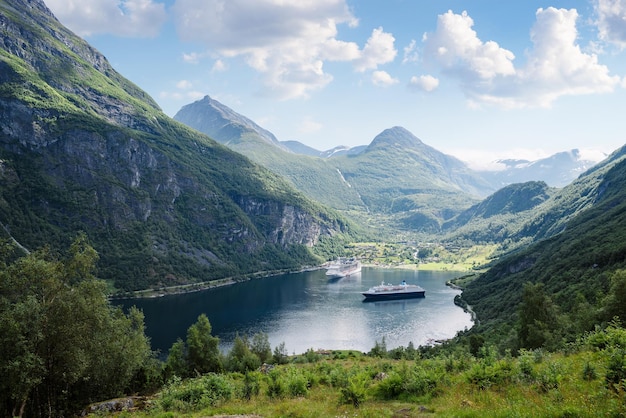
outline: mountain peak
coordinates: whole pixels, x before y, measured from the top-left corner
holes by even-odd
[[[229,107],[212,98],[207,94],[201,99],[184,106],[174,115],[174,119],[210,136],[217,141],[226,144],[235,138],[240,139],[250,133],[256,134],[266,142],[285,150],[285,146],[279,142],[275,136],[270,132],[261,127],[248,118],[236,112]]]
[[[425,144],[418,138],[405,128],[400,126],[394,126],[394,127],[386,129],[376,136],[369,146],[370,149],[374,149],[380,146],[393,146],[397,148],[406,148],[410,149],[423,147]]]

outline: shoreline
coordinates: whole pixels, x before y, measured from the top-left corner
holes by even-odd
[[[291,270],[269,271],[252,273],[239,277],[230,277],[208,281],[147,289],[127,292],[131,294],[113,294],[108,297],[112,300],[122,300],[156,298],[198,292],[220,287],[233,285],[252,280],[276,276],[283,274],[292,274],[325,269],[329,262],[316,266],[307,266],[297,270]],[[366,263],[362,267],[377,268],[434,271],[444,271],[464,273],[468,272],[466,268],[462,269],[454,264],[446,265],[437,264],[429,266],[432,263],[422,264],[400,264]]]
[[[147,289],[127,292],[131,294],[118,294],[110,295],[108,299],[115,300],[148,299],[198,292],[220,287],[233,285],[247,281],[271,277],[283,274],[292,274],[318,270],[324,268],[325,264],[313,267],[309,266],[298,270],[291,270],[271,271],[252,273],[239,277],[231,277],[201,282]]]

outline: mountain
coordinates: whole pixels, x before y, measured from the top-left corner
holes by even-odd
[[[234,145],[243,138],[249,138],[251,135],[283,150],[288,151],[288,148],[278,141],[272,133],[264,129],[251,120],[217,101],[207,95],[197,103],[187,105],[180,109],[173,118],[206,134],[217,141],[228,146]],[[211,112],[198,112],[197,107],[204,108],[210,108]]]
[[[484,196],[493,190],[490,185],[458,159],[444,154],[425,144],[403,127],[393,127],[380,133],[361,154],[350,156],[339,156],[328,160],[339,169],[346,181],[357,190],[370,210],[380,212],[397,212],[416,209],[420,203],[411,204],[410,200],[426,195],[434,195],[443,198],[448,195],[466,196],[466,203],[475,201],[477,196]]]
[[[459,237],[477,242],[501,242],[510,237],[536,214],[537,207],[550,199],[557,193],[556,189],[548,187],[544,182],[529,182],[515,184],[504,187],[446,222],[442,226],[442,230],[450,234],[449,239]]]
[[[205,98],[184,106],[173,118],[207,135],[218,135],[218,140],[233,150],[246,156],[252,160],[289,180],[299,190],[311,198],[339,210],[365,210],[365,206],[356,191],[347,185],[335,168],[327,163],[324,159],[312,157],[291,152],[285,144],[267,138],[271,135],[247,118],[238,114],[226,106],[206,96]]]
[[[312,149],[294,141],[281,142],[290,152],[261,139],[257,125],[249,123],[246,128],[227,131],[236,134],[221,140],[231,148],[247,156],[256,162],[289,179],[296,188],[315,200],[325,203],[336,209],[370,213],[402,214],[398,227],[434,231],[445,220],[476,202],[478,196],[484,196],[496,190],[458,159],[446,155],[423,143],[404,128],[396,127],[382,132],[368,146],[351,148],[340,147],[318,154]],[[227,132],[222,127],[229,124],[222,122],[222,115],[233,115],[232,109],[224,110],[224,106],[211,99],[205,98],[183,107],[173,118],[205,133]],[[247,118],[233,116],[233,124],[239,124]]]
[[[338,146],[326,151],[320,151],[301,143],[297,141],[281,141],[281,143],[287,147],[290,151],[299,154],[314,157],[329,158],[340,155],[354,155],[359,154],[365,150],[367,146],[348,147],[344,146]]]
[[[306,198],[283,179],[209,138],[167,117],[147,94],[114,70],[104,56],[60,24],[41,0],[11,0],[0,2],[0,222],[6,235],[32,251],[45,246],[66,247],[79,231],[84,231],[100,255],[98,276],[108,280],[116,289],[128,290],[209,280],[254,272],[290,268],[320,262],[309,249],[321,241],[350,230],[345,221],[335,213]],[[224,131],[240,129],[233,125],[224,127]]]
[[[607,172],[624,158],[624,149],[622,148],[603,161],[593,166],[568,185],[560,189],[549,187],[544,182],[535,182],[519,183],[504,187],[480,202],[445,222],[442,227],[446,240],[470,240],[476,242],[489,242],[501,244],[501,251],[513,251],[524,245],[554,236],[565,230],[572,219],[585,211],[595,207],[604,192],[602,186]]]
[[[294,153],[308,156],[313,157],[317,157],[321,156],[321,152],[298,141],[281,141],[281,144],[285,147],[290,151]]]
[[[563,187],[569,184],[581,174],[596,164],[597,161],[594,161],[584,158],[578,149],[573,149],[569,151],[557,153],[549,157],[533,161],[509,159],[496,161],[498,164],[504,167],[502,170],[494,171],[480,171],[481,175],[493,184],[503,186],[516,183],[522,183],[530,181],[543,181],[553,187]]]
[[[341,146],[335,147],[329,150],[321,152],[320,155],[323,158],[330,158],[343,155],[357,155],[363,153],[367,148],[366,144],[361,146],[351,147]]]
[[[489,270],[467,286],[463,293],[463,299],[472,306],[483,324],[487,328],[499,325],[510,326],[514,323],[525,283],[541,284],[545,293],[556,305],[560,314],[570,316],[570,323],[589,329],[595,324],[602,311],[590,310],[590,306],[599,306],[610,288],[610,277],[616,270],[626,268],[626,182],[626,148],[614,152],[605,162],[585,173],[574,183],[544,203],[548,208],[536,215],[535,225],[543,224],[539,231],[550,231],[545,238],[523,248],[493,264]],[[550,228],[550,224],[559,226]],[[601,319],[608,321],[610,317]]]

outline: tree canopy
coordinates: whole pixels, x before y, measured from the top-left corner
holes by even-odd
[[[119,395],[130,389],[134,376],[151,356],[149,341],[144,332],[144,320],[142,312],[132,308],[127,315],[119,308],[113,307],[106,298],[106,285],[92,274],[98,255],[88,243],[85,234],[80,234],[72,244],[65,259],[55,255],[47,248],[19,257],[9,250],[0,252],[0,376],[0,416],[14,416],[69,415],[87,403]]]

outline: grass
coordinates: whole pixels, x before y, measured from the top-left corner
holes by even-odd
[[[272,417],[569,417],[622,416],[626,413],[626,379],[617,386],[608,385],[607,379],[611,356],[617,346],[603,345],[608,341],[601,337],[602,343],[578,343],[561,352],[521,351],[518,357],[494,354],[494,350],[484,349],[477,358],[457,346],[453,352],[442,351],[430,358],[432,351],[404,352],[407,357],[393,360],[393,349],[382,359],[355,352],[334,351],[325,356],[293,357],[290,364],[275,366],[269,373],[250,372],[251,380],[258,384],[257,389],[248,399],[242,395],[246,379],[239,373],[229,373],[216,378],[224,386],[211,393],[206,391],[199,399],[204,399],[193,405],[189,401],[191,392],[186,388],[195,385],[196,390],[203,377],[175,382],[146,403],[151,406],[141,411],[125,412],[120,416],[157,417],[195,417],[233,415]],[[297,395],[292,393],[295,379],[305,379],[307,385],[301,385]],[[626,335],[622,328],[608,332],[598,331],[596,335]],[[269,386],[283,388],[270,394]],[[218,393],[228,393],[220,399],[213,395]]]
[[[358,257],[365,265],[384,266],[395,268],[415,269],[433,271],[477,272],[482,270],[483,266],[490,262],[497,249],[497,245],[474,245],[470,247],[455,247],[432,243],[397,243],[393,244],[365,242],[353,244],[346,249],[347,255]],[[422,258],[416,258],[415,254],[420,254],[427,251],[430,256]]]

